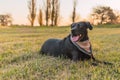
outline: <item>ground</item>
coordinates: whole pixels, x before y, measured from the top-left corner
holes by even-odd
[[[85,62],[78,61],[77,63],[72,61],[68,59],[60,58],[55,58],[50,56],[40,55],[38,53],[42,44],[44,43],[44,41],[50,38],[59,38],[61,39],[67,36],[70,32],[70,27],[51,27],[53,28],[47,27],[34,27],[36,28],[28,27],[24,27],[20,27],[0,28],[0,80],[49,80],[119,80],[120,78],[120,57],[119,59],[120,53],[120,28],[95,28],[91,31],[89,31],[89,35],[92,45],[93,49],[93,53],[96,58],[102,61],[107,61],[113,63],[113,65],[106,65],[100,64],[97,66],[93,66],[91,65],[92,61],[83,61]]]

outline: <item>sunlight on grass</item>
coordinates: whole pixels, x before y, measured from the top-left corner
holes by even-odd
[[[55,58],[50,56],[40,55],[38,53],[42,44],[49,38],[57,38],[62,39],[68,35],[70,34],[70,28],[68,27],[62,27],[48,28],[50,27],[30,28],[25,27],[19,28],[15,27],[13,28],[1,28],[0,31],[0,80],[49,80],[119,80],[120,78],[120,58],[119,60],[120,52],[120,28],[96,28],[91,31],[89,31],[89,35],[92,45],[93,49],[93,53],[96,58],[102,61],[108,61],[113,63],[115,65],[106,65],[100,64],[97,66],[93,66],[91,65],[92,61],[85,61],[83,62],[79,61],[76,63],[68,59],[60,58]]]

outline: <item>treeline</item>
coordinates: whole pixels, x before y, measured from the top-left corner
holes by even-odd
[[[43,21],[45,21],[45,25],[48,26],[57,26],[58,25],[58,21],[60,18],[60,0],[45,0],[44,3],[44,9],[42,9],[40,8],[38,16],[36,16],[36,9],[37,11],[36,7],[37,5],[36,4],[36,0],[31,0],[28,2],[28,6],[29,12],[28,18],[31,24],[31,26],[34,26],[35,17],[38,17],[38,22],[41,27],[43,25]],[[73,0],[74,2],[73,8],[72,21],[75,22],[76,14],[76,6],[77,0]],[[43,14],[45,16],[45,20],[43,20]]]
[[[31,26],[34,26],[35,20],[36,19],[37,19],[40,26],[44,26],[42,25],[49,26],[58,26],[61,21],[60,18],[61,20],[60,9],[60,0],[41,0],[44,2],[41,2],[45,5],[41,6],[41,5],[38,7],[37,8],[36,0],[29,0],[28,3],[29,14],[28,15],[28,19],[31,24]],[[98,6],[94,7],[89,16],[88,19],[85,20],[92,22],[91,23],[95,25],[104,24],[116,24],[120,23],[120,11],[113,10],[111,7],[107,6]],[[69,21],[72,22],[80,21],[80,14],[79,16],[76,12],[76,8],[78,4],[79,1],[77,0],[73,0],[73,5],[71,14],[73,15],[71,16],[70,17]],[[11,15],[0,15],[0,25],[4,26],[12,24],[12,19]],[[36,13],[39,12],[38,14]],[[40,11],[37,11],[38,10]]]
[[[60,10],[60,4],[59,0],[45,0],[47,1],[43,3],[46,3],[44,5],[44,9],[46,10],[44,10],[40,8],[38,16],[38,22],[41,27],[43,25],[43,21],[47,22],[46,23],[46,26],[50,26],[49,25],[53,26],[58,25],[58,21]],[[35,17],[37,17],[36,14],[36,0],[30,0],[28,3],[29,13],[28,18],[31,24],[31,26],[34,26]],[[43,20],[43,15],[45,15],[45,20]]]
[[[44,9],[42,9],[40,8],[38,16],[38,21],[40,26],[42,26],[43,24],[44,21],[45,23],[44,25],[49,26],[57,26],[58,24],[58,20],[61,21],[59,20],[60,16],[60,0],[45,0],[44,3],[45,3],[44,5]],[[93,8],[93,11],[92,11],[88,20],[93,24],[95,25],[102,24],[107,24],[120,23],[120,15],[118,11],[117,12],[108,6],[97,6]],[[36,0],[30,0],[28,5],[29,11],[29,21],[31,22],[31,26],[35,25],[34,24],[34,22],[36,15]],[[73,22],[76,22],[76,17],[77,19],[78,14],[76,14],[76,6],[78,2],[77,0],[73,0],[73,7],[72,16],[70,20]],[[45,18],[43,20],[43,16],[44,14]]]

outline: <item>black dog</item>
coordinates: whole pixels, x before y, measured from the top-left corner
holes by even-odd
[[[71,26],[71,34],[67,36],[67,37],[62,40],[56,39],[50,39],[45,42],[42,46],[40,52],[40,53],[45,54],[52,56],[56,56],[55,57],[63,55],[61,56],[65,56],[75,61],[80,60],[85,60],[93,58],[94,59],[93,55],[92,54],[92,50],[88,35],[88,33],[87,29],[89,28],[91,31],[92,29],[93,28],[89,22],[76,22],[78,23],[73,23]]]

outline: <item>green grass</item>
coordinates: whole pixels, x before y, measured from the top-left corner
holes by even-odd
[[[70,32],[70,28],[68,27],[57,27],[53,28],[47,27],[43,27],[37,28],[39,27],[34,28],[28,27],[13,27],[11,28],[0,28],[0,80],[119,80],[120,78],[120,32],[120,28],[95,28],[91,31],[89,31],[89,35],[93,48],[93,53],[96,58],[102,61],[108,61],[114,64],[112,65],[106,65],[100,64],[97,66],[93,66],[91,65],[91,61],[85,61],[83,62],[79,61],[76,63],[68,59],[59,58],[55,58],[50,56],[40,55],[38,53],[42,44],[49,38],[59,38],[61,39],[67,36]]]
[[[100,24],[102,25],[98,25],[95,27],[102,28],[120,28],[120,24]]]

